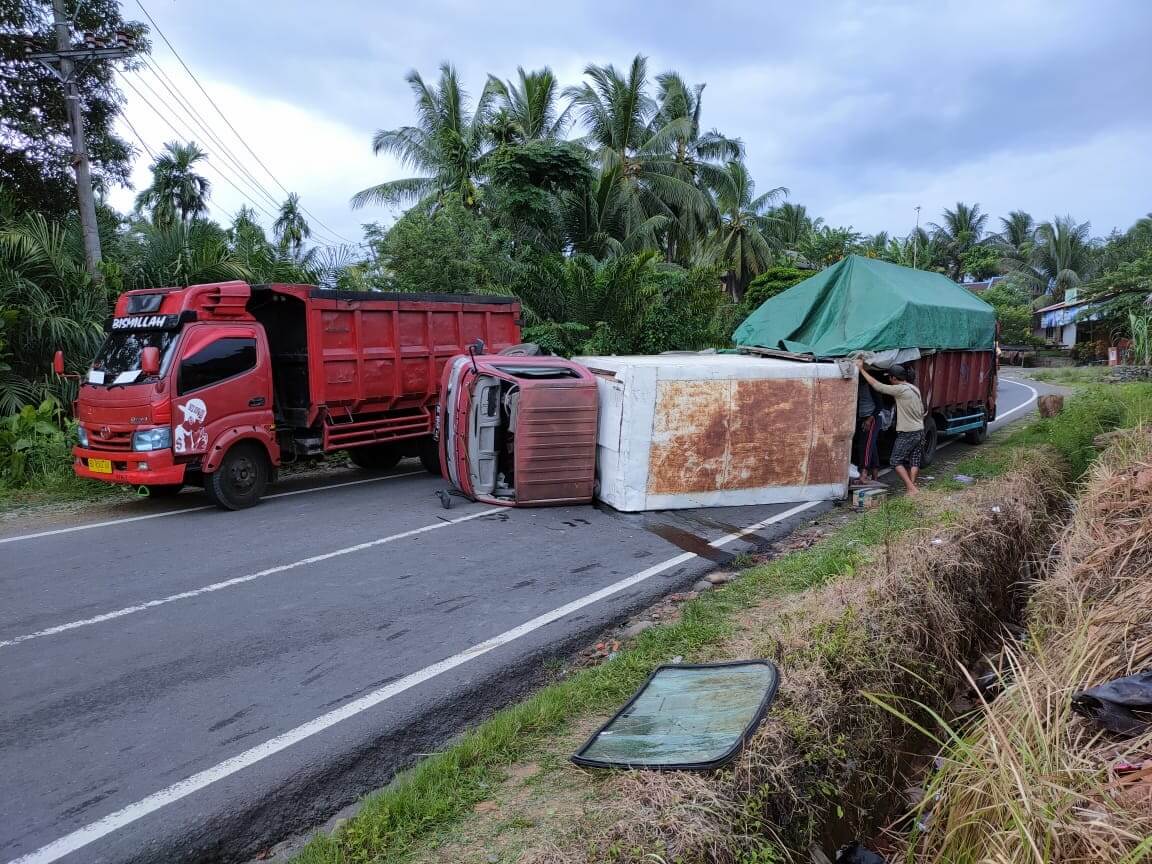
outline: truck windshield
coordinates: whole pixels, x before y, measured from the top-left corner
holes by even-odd
[[[109,385],[132,383],[140,379],[140,364],[144,347],[158,347],[161,357],[161,376],[166,372],[178,334],[173,330],[162,331],[122,331],[110,333],[93,362],[88,378],[88,383]]]

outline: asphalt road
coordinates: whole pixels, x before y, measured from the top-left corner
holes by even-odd
[[[590,507],[514,511],[463,502],[445,511],[434,493],[445,485],[404,462],[391,476],[371,478],[348,472],[319,487],[298,479],[254,509],[229,514],[210,508],[199,493],[186,492],[173,502],[140,502],[104,518],[50,523],[0,537],[0,860],[24,863],[238,860],[323,820],[474,720],[533,686],[545,658],[564,656],[588,638],[742,551],[770,542],[830,505],[817,503],[628,515]],[[1001,386],[1000,416],[1011,422],[1031,409],[1035,391],[1007,380]]]

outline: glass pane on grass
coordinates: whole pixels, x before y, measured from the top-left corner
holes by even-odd
[[[778,678],[777,668],[767,661],[756,660],[722,664],[660,666],[631,700],[572,757],[577,764],[598,767],[673,769],[705,769],[719,766],[736,756],[744,742],[760,723],[777,690]]]

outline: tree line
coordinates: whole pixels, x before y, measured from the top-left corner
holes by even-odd
[[[39,134],[55,146],[0,159],[0,416],[49,397],[68,402],[67,386],[48,372],[53,351],[62,347],[77,372],[95,351],[115,295],[126,289],[221,280],[302,281],[356,290],[516,294],[525,304],[526,336],[559,353],[628,353],[726,346],[733,328],[759,303],[851,253],[942,272],[959,281],[1005,276],[984,296],[999,309],[1007,340],[1031,339],[1031,309],[1060,299],[1072,287],[1105,295],[1118,322],[1152,290],[1152,220],[1142,219],[1127,232],[1093,239],[1089,225],[1064,216],[1042,222],[1019,210],[996,222],[977,204],[958,203],[921,229],[869,235],[826,222],[790,197],[785,185],[758,186],[747,167],[745,142],[707,124],[706,87],[669,70],[652,75],[643,55],[624,66],[589,64],[580,82],[564,88],[550,69],[520,70],[510,81],[490,76],[472,97],[451,65],[443,63],[433,81],[411,72],[412,123],[374,134],[373,149],[397,157],[412,176],[373,185],[351,196],[351,206],[387,205],[406,208],[392,224],[368,223],[359,244],[319,246],[297,196],[289,194],[267,229],[246,205],[224,226],[207,217],[213,186],[203,172],[210,155],[193,141],[170,141],[151,161],[151,182],[138,194],[132,213],[118,213],[103,201],[98,209],[105,260],[98,278],[85,273],[77,218],[60,180],[62,115],[15,116],[50,91],[44,81],[0,107],[0,119],[29,138]],[[103,75],[85,83],[101,189],[125,182],[134,148],[116,138],[105,104],[121,99],[112,77]],[[111,0],[98,0],[79,10],[92,24],[132,28]],[[30,27],[40,0],[18,0]],[[18,58],[0,54],[0,71],[21,70]]]

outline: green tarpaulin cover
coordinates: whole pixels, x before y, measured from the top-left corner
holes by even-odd
[[[844,356],[856,351],[883,351],[893,349],[990,349],[994,346],[996,319],[993,307],[943,275],[853,255],[761,304],[736,330],[733,337],[736,345],[783,350],[825,357]]]

